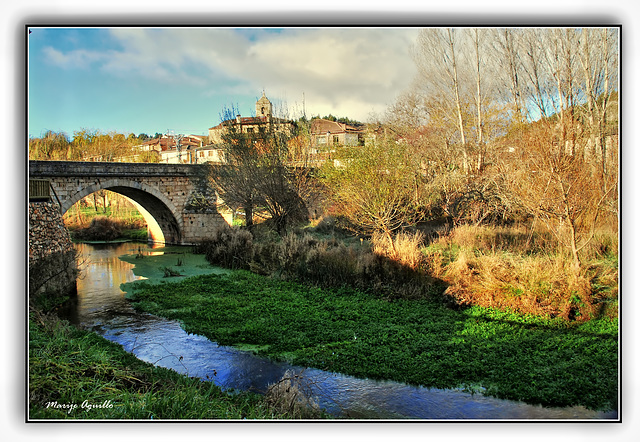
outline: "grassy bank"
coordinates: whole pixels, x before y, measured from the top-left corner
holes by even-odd
[[[141,214],[133,207],[114,208],[108,207],[100,212],[92,208],[75,205],[64,214],[64,222],[74,241],[110,241],[119,240],[146,241],[148,236],[146,222]]]
[[[219,343],[253,349],[261,354],[303,365],[364,377],[395,380],[412,384],[443,388],[461,387],[502,398],[550,406],[583,405],[592,409],[613,409],[617,402],[617,320],[605,318],[583,322],[577,322],[511,313],[483,307],[453,310],[432,299],[392,299],[348,288],[322,288],[260,276],[244,270],[225,274],[210,274],[187,279],[175,284],[151,284],[139,281],[128,287],[136,308],[182,321],[187,331],[204,335]]]
[[[268,406],[263,396],[245,393],[231,394],[223,392],[212,383],[186,377],[173,371],[142,362],[116,344],[106,340],[94,333],[80,330],[57,318],[33,312],[29,322],[29,419],[142,419],[271,419],[286,418],[290,416]]]
[[[198,247],[210,263],[229,268],[250,270],[255,273],[325,287],[348,286],[394,299],[438,299],[445,304],[459,308],[474,306],[490,307],[551,318],[581,321],[606,317],[616,320],[618,313],[618,238],[614,232],[601,232],[582,252],[582,266],[576,270],[571,259],[550,234],[523,226],[497,227],[462,225],[443,233],[429,235],[419,231],[398,232],[393,238],[378,234],[365,239],[349,237],[338,231],[319,225],[296,232],[290,232],[282,237],[236,229],[222,229]]]

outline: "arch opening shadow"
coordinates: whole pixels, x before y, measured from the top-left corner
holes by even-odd
[[[122,186],[104,187],[109,190],[124,196],[133,203],[143,216],[147,223],[148,229],[149,241],[156,243],[180,244],[182,238],[180,226],[176,218],[170,209],[165,203],[153,195],[143,190]]]
[[[119,194],[131,201],[145,219],[148,229],[148,241],[156,243],[180,244],[182,239],[182,230],[179,222],[171,209],[166,203],[156,196],[144,190],[126,186],[119,186],[108,185],[97,187],[91,186],[78,193],[65,203],[63,209],[63,214],[72,206],[83,198],[99,190],[108,190]]]

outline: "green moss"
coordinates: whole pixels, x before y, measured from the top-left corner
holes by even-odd
[[[386,379],[438,388],[457,388],[471,385],[485,387],[485,393],[502,398],[552,406],[582,405],[594,409],[614,409],[617,401],[617,322],[603,319],[580,324],[477,307],[455,312],[431,300],[388,300],[347,288],[329,290],[267,278],[244,271],[230,273],[204,275],[184,280],[177,284],[141,285],[132,297],[136,308],[181,321],[187,331],[204,335],[221,344],[252,348],[258,353],[297,364],[363,377]]]
[[[203,255],[192,254],[185,246],[170,246],[148,250],[141,246],[138,254],[123,255],[118,258],[135,265],[134,274],[145,279],[122,284],[121,289],[129,294],[135,292],[137,288],[149,284],[157,284],[166,283],[170,280],[181,279],[187,277],[210,274],[221,274],[228,273],[228,270],[213,266],[208,263]],[[170,269],[181,275],[167,278],[165,269]]]

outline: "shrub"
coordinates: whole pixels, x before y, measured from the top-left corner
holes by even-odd
[[[89,240],[108,241],[117,239],[122,235],[123,225],[122,221],[115,220],[102,216],[98,216],[92,219],[88,227],[78,230],[74,232],[77,238]]]
[[[254,255],[253,244],[253,237],[249,231],[236,228],[225,227],[216,231],[210,239],[198,245],[193,251],[197,253],[203,253],[208,261],[212,264],[234,269],[248,269]]]
[[[551,252],[555,247],[553,239],[543,233],[533,232],[526,233],[519,229],[490,229],[478,227],[462,226],[457,228],[446,238],[442,238],[436,246],[430,246],[426,252],[431,269],[449,285],[444,294],[458,305],[475,305],[498,308],[553,317],[558,316],[571,320],[611,314],[611,309],[604,308],[617,296],[617,269],[606,271],[606,266],[598,265],[586,266],[577,275],[573,270],[572,261],[562,254]],[[455,246],[460,247],[455,254],[444,255]],[[595,297],[594,289],[600,294]]]
[[[420,232],[411,233],[399,232],[392,240],[387,236],[380,233],[374,233],[372,236],[373,251],[377,254],[388,258],[414,270],[422,268],[424,264],[424,255],[420,250],[424,240],[424,235]]]

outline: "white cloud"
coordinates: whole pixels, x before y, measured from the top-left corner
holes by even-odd
[[[203,87],[203,94],[217,92],[259,95],[264,87],[271,99],[285,99],[282,95],[294,98],[293,102],[300,103],[305,94],[308,113],[343,115],[358,119],[366,119],[371,111],[380,112],[408,87],[416,71],[408,51],[419,31],[411,28],[286,28],[278,32],[256,30],[248,32],[222,28],[114,28],[110,32],[121,48],[100,53],[82,49],[74,50],[64,53],[52,48],[47,49],[48,58],[59,65],[74,66],[96,64],[105,72],[124,77],[136,76],[174,83],[185,82]]]
[[[250,49],[255,65],[254,71],[260,75],[248,79],[254,83],[270,85],[276,89],[283,88],[299,98],[303,91],[311,112],[323,114],[329,113],[338,114],[342,112],[353,118],[365,119],[372,110],[380,111],[408,86],[413,77],[414,67],[409,55],[409,48],[417,31],[408,29],[359,29],[328,28],[324,29],[296,30],[257,41]]]
[[[66,68],[88,68],[90,64],[106,60],[109,54],[90,51],[82,49],[71,51],[66,54],[52,47],[48,47],[42,48],[46,58],[50,63]]]

